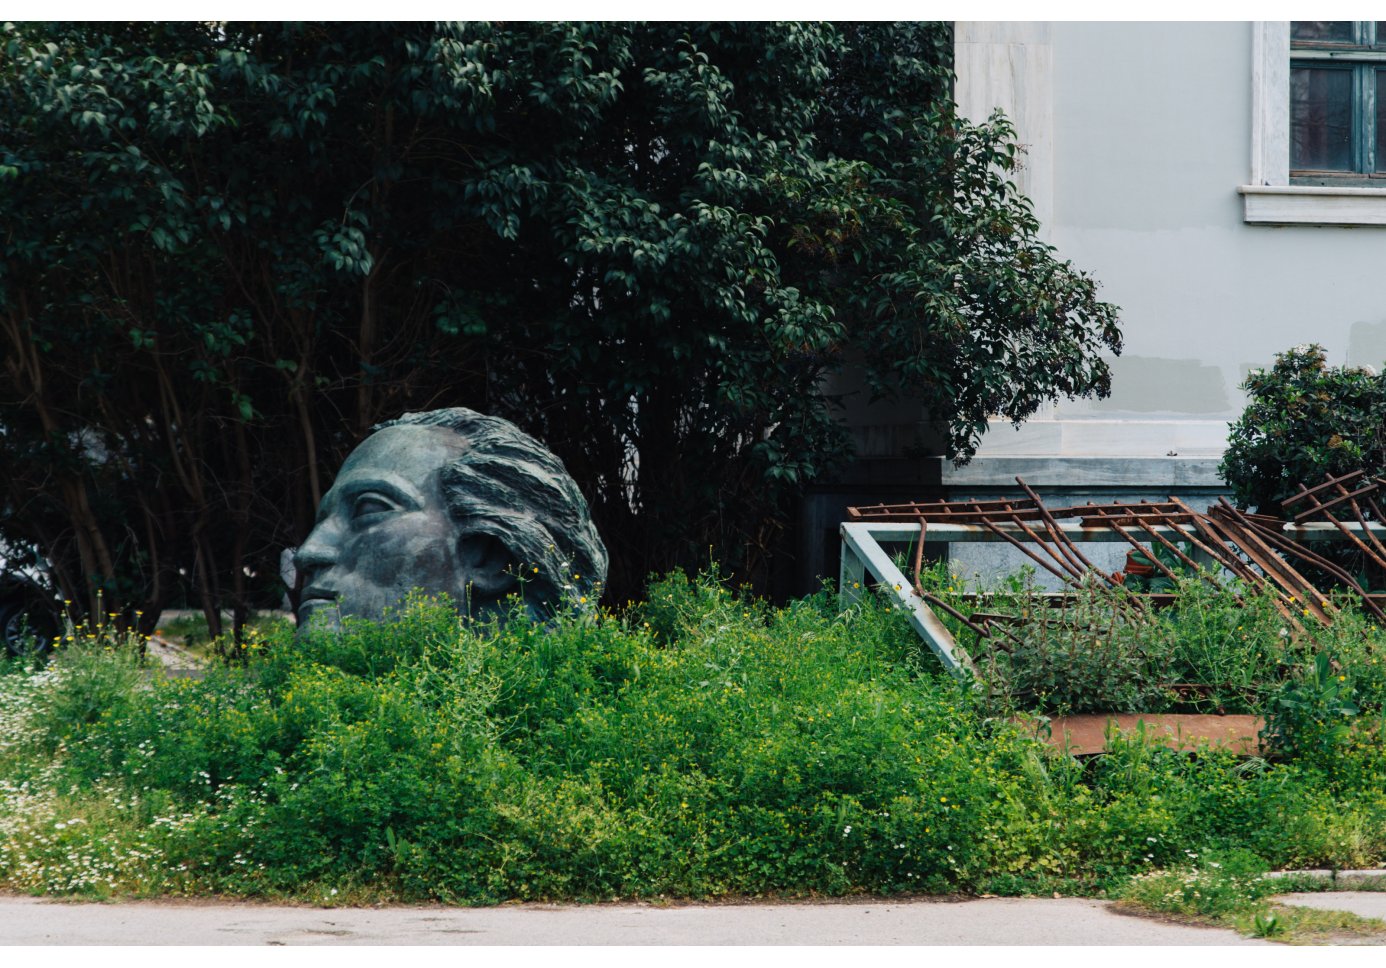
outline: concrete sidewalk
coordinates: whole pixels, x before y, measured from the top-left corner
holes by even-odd
[[[1368,892],[1364,891],[1350,892],[1337,891],[1318,893],[1295,893],[1277,896],[1276,900],[1281,903],[1324,910],[1346,911],[1364,917],[1386,920],[1386,892]]]
[[[1226,930],[1188,926],[1123,915],[1112,910],[1109,902],[1084,899],[1020,899],[1002,898],[829,903],[688,905],[664,907],[634,904],[575,906],[517,905],[492,908],[406,907],[372,909],[292,907],[223,902],[73,904],[34,898],[0,897],[0,945],[953,945],[1240,945],[1267,944]]]

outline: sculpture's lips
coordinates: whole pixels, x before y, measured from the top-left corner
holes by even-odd
[[[339,593],[329,590],[315,587],[311,587],[304,590],[300,597],[300,607],[326,602],[335,602],[339,597]]]

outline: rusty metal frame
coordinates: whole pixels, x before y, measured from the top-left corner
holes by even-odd
[[[1266,589],[1296,635],[1303,632],[1302,616],[1330,625],[1339,608],[1290,562],[1294,558],[1323,572],[1353,594],[1373,616],[1386,623],[1386,614],[1373,595],[1339,566],[1305,547],[1313,541],[1348,541],[1386,572],[1386,529],[1376,500],[1386,481],[1359,472],[1330,479],[1313,488],[1301,487],[1279,503],[1286,508],[1306,502],[1291,522],[1239,510],[1224,499],[1200,513],[1181,501],[1092,504],[1050,509],[1020,477],[1015,478],[1025,497],[989,500],[911,502],[850,508],[842,526],[843,554],[840,590],[850,601],[866,583],[866,572],[895,592],[919,634],[953,674],[962,676],[975,672],[973,662],[932,609],[937,608],[983,639],[997,633],[1016,639],[1008,627],[1017,617],[976,611],[969,617],[922,588],[923,542],[1004,541],[1072,588],[1094,576],[1116,586],[1121,578],[1097,568],[1078,546],[1085,541],[1122,542],[1142,551],[1161,573],[1172,579],[1177,575],[1151,550],[1156,544],[1171,551],[1184,565],[1197,568],[1203,580],[1220,589],[1226,587],[1218,572],[1225,571],[1254,589]],[[908,579],[882,547],[882,542],[913,542],[912,575]],[[1133,620],[1146,617],[1145,603],[1165,602],[1170,596],[1130,596]],[[1342,521],[1335,513],[1352,513],[1352,522]],[[1133,532],[1138,529],[1149,539],[1146,544]],[[1178,546],[1181,542],[1193,550],[1191,555]]]

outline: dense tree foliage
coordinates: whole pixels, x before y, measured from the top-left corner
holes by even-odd
[[[850,456],[850,444],[820,387],[835,369],[860,364],[873,390],[922,398],[946,431],[950,455],[967,458],[995,413],[1019,422],[1055,395],[1106,393],[1109,376],[1097,353],[1120,348],[1113,308],[1095,300],[1094,284],[1039,242],[1030,208],[1007,180],[1018,150],[1004,121],[972,126],[952,113],[947,25],[424,24],[5,25],[0,73],[0,460],[5,468],[0,533],[13,548],[38,548],[69,598],[93,603],[97,592],[152,614],[188,586],[208,610],[274,598],[279,550],[303,539],[340,459],[375,422],[412,410],[459,404],[512,419],[556,449],[585,490],[613,555],[612,592],[624,596],[650,570],[717,556],[754,576],[797,489]]]
[[[1295,494],[1299,486],[1313,487],[1326,479],[1361,470],[1376,477],[1386,473],[1386,378],[1365,366],[1329,367],[1323,345],[1302,344],[1277,355],[1271,368],[1252,370],[1241,388],[1247,393],[1247,407],[1230,428],[1228,445],[1219,469],[1239,505],[1265,513],[1289,517],[1307,507],[1281,508],[1281,500]]]

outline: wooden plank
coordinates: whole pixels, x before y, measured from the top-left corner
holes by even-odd
[[[1262,718],[1250,715],[1177,714],[1130,714],[1081,714],[1050,719],[1048,736],[1039,736],[1051,745],[1072,755],[1090,755],[1105,752],[1111,736],[1120,731],[1127,739],[1140,728],[1154,742],[1180,750],[1194,751],[1204,744],[1250,755],[1259,751],[1259,735],[1265,725]]]

